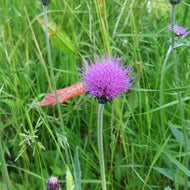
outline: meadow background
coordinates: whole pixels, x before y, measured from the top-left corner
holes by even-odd
[[[61,36],[60,40],[53,40],[50,35],[53,66],[57,90],[66,87],[79,81],[78,70],[89,57],[93,60],[95,52],[99,58],[104,52],[118,55],[126,61],[126,65],[130,64],[134,67],[135,77],[135,82],[130,90],[119,98],[105,105],[103,123],[106,176],[108,189],[118,190],[157,189],[164,190],[190,188],[188,181],[190,176],[189,163],[189,141],[183,140],[189,136],[190,122],[190,51],[189,47],[190,35],[177,40],[182,46],[176,48],[176,64],[178,64],[180,87],[176,87],[174,65],[169,54],[165,67],[163,66],[169,46],[170,33],[167,26],[171,19],[171,6],[168,1],[126,0],[95,1],[87,0],[62,0],[58,1],[52,0],[48,7],[48,20],[52,27],[57,29],[56,35]],[[56,106],[38,107],[30,103],[40,101],[44,95],[50,92],[52,87],[47,55],[45,34],[39,19],[43,20],[43,7],[40,0],[27,1],[1,0],[0,5],[0,145],[1,156],[0,165],[1,172],[0,179],[0,189],[5,190],[8,182],[8,190],[45,189],[46,180],[52,175],[58,176],[60,180],[62,189],[70,190],[73,183],[77,189],[89,190],[97,190],[101,189],[97,144],[97,111],[98,105],[94,98],[90,98],[85,94],[71,99],[61,105],[63,125],[61,125]],[[181,4],[176,6],[176,23],[190,28],[189,13],[190,0],[183,0]],[[178,93],[181,93],[184,113],[184,121],[180,114],[178,99]],[[186,129],[185,137],[182,124]]]

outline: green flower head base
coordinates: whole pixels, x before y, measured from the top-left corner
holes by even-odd
[[[131,65],[127,66],[123,66],[125,62],[121,63],[121,58],[119,58],[115,55],[113,58],[110,54],[106,58],[105,54],[100,58],[99,62],[96,54],[95,57],[95,62],[94,64],[90,58],[89,61],[91,62],[86,65],[83,62],[83,68],[80,69],[80,74],[81,81],[84,85],[85,91],[89,92],[89,97],[94,96],[95,96],[96,100],[101,104],[105,104],[113,99],[113,97],[117,97],[117,99],[120,95],[120,94],[125,92],[130,88],[134,78],[133,75],[133,70]]]
[[[48,6],[50,2],[50,0],[41,0],[41,1],[44,6]]]
[[[181,3],[182,0],[169,0],[170,4],[175,5]]]

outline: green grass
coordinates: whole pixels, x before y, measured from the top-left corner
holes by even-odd
[[[189,47],[190,35],[178,41],[189,45],[176,48],[176,62],[178,66],[180,87],[176,87],[173,62],[170,54],[163,70],[163,65],[169,46],[168,42],[171,36],[168,31],[167,26],[171,19],[171,7],[167,1],[152,1],[152,10],[148,12],[146,0],[134,1],[115,0],[111,1],[86,1],[82,0],[70,1],[58,1],[52,0],[48,8],[48,21],[54,24],[67,35],[71,43],[66,43],[66,36],[62,38],[62,44],[69,45],[64,47],[52,41],[51,46],[52,60],[57,90],[71,85],[79,80],[77,68],[81,67],[84,60],[93,59],[95,52],[99,57],[104,53],[117,54],[134,67],[135,75],[135,82],[130,90],[119,98],[105,105],[103,126],[104,134],[104,153],[106,172],[107,188],[113,190],[158,189],[162,190],[167,187],[173,189],[184,190],[186,176],[190,177],[190,170],[186,167],[185,158],[189,157],[189,151],[185,152],[185,146],[182,123],[179,111],[178,93],[181,92],[185,120],[184,124],[188,131],[190,127],[190,114],[189,110],[190,104],[190,52]],[[94,98],[90,98],[85,94],[69,100],[61,106],[64,129],[61,127],[57,107],[39,107],[32,105],[31,101],[40,101],[45,94],[51,92],[48,80],[50,72],[47,56],[45,33],[38,21],[39,18],[43,19],[43,8],[39,0],[29,1],[24,0],[24,5],[27,11],[34,34],[32,34],[23,6],[21,1],[5,0],[1,2],[0,32],[0,130],[2,151],[0,163],[0,189],[5,190],[8,183],[8,190],[45,189],[46,180],[52,175],[58,176],[61,182],[61,188],[66,190],[66,178],[68,183],[73,181],[80,190],[80,182],[83,190],[101,190],[101,183],[99,167],[97,140],[97,117],[98,105]],[[189,0],[185,0],[177,6],[175,19],[177,23],[190,28],[188,20],[188,10],[190,6]],[[46,73],[43,61],[46,65],[49,74]],[[163,75],[163,85],[159,84]],[[35,35],[39,50],[34,40]],[[163,96],[160,104],[160,94]]]

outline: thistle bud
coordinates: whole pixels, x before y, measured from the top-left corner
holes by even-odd
[[[181,3],[182,0],[169,0],[170,4],[175,5]]]
[[[45,6],[49,5],[50,1],[51,0],[41,0],[42,4]]]
[[[60,183],[58,177],[52,176],[48,179],[46,186],[46,190],[60,190]]]

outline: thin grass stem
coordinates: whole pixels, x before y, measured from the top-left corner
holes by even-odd
[[[103,42],[106,54],[107,55],[111,52],[110,45],[108,37],[109,36],[108,33],[106,26],[106,15],[104,15],[105,16],[105,20],[103,16],[103,10],[104,10],[104,14],[106,13],[106,7],[105,0],[102,5],[105,7],[101,8],[103,7],[98,4],[100,3],[94,0],[94,4],[95,4],[96,11],[98,18],[100,26],[102,37]]]

